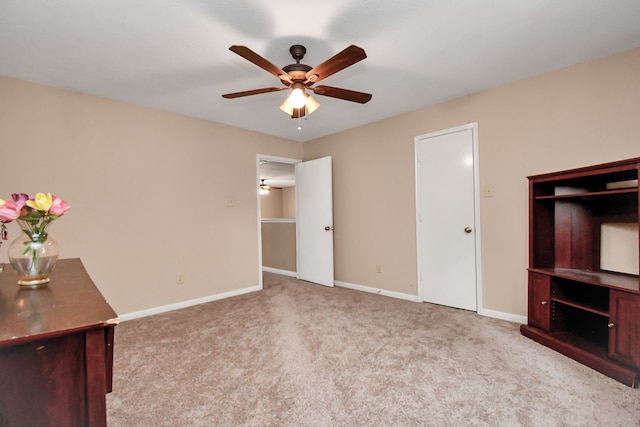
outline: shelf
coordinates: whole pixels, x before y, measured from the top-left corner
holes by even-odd
[[[537,200],[549,200],[572,199],[582,198],[599,197],[613,196],[618,195],[638,195],[638,187],[633,187],[629,188],[610,190],[572,193],[568,194],[535,196],[534,199]]]
[[[640,293],[640,281],[638,276],[607,272],[601,271],[597,272],[585,270],[561,268],[529,268],[530,271],[579,282],[587,283],[599,286],[603,286],[609,288],[616,288],[635,293]]]
[[[262,218],[260,223],[296,223],[296,218]]]
[[[585,311],[608,318],[609,316],[609,312],[603,310],[599,307],[595,305],[582,303],[583,302],[570,301],[570,300],[557,297],[552,297],[551,300],[557,303],[572,307]]]

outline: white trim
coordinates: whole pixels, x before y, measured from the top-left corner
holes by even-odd
[[[256,286],[238,290],[181,302],[125,314],[117,316],[122,322],[168,312],[201,304],[228,298],[262,290],[260,286]],[[417,296],[408,294],[401,293],[360,285],[339,281],[335,281],[335,286],[342,287],[358,291],[366,292],[413,302],[419,302]],[[478,314],[484,316],[517,323],[522,324],[527,324],[527,317],[508,313],[485,309],[480,309]],[[279,274],[292,277],[296,277],[296,272],[276,269],[266,267],[262,267],[263,271]]]
[[[479,182],[479,166],[480,168],[479,155],[478,123],[477,122],[466,125],[472,129],[473,144],[474,178],[474,209],[475,219],[474,230],[476,238],[475,240],[476,256],[476,281],[477,303],[477,309],[479,313],[482,309],[483,305],[482,267],[481,246],[481,235],[480,200],[481,192]]]
[[[278,274],[291,277],[297,278],[297,272],[295,271],[291,271],[278,269],[264,266],[262,268],[262,272],[266,272]]]
[[[260,220],[263,223],[296,223],[296,218],[265,218]]]
[[[417,146],[419,142],[425,139],[449,134],[466,130],[472,130],[472,139],[474,170],[474,211],[475,223],[474,227],[475,241],[476,265],[476,312],[481,312],[483,304],[482,288],[481,236],[480,203],[479,170],[478,127],[478,123],[474,122],[452,128],[420,135],[414,137],[414,160],[416,213],[415,217],[416,221],[416,233],[420,228],[420,221],[419,202],[420,198],[419,177],[419,161],[417,153]],[[418,292],[417,301],[423,301],[420,277],[421,273],[420,268],[420,243],[419,236],[416,234],[416,245],[417,265],[416,280]]]
[[[508,313],[491,310],[486,309],[482,309],[477,313],[483,316],[504,320],[521,324],[527,324],[527,317],[525,316]]]
[[[413,295],[390,291],[371,287],[360,285],[353,284],[345,282],[338,281],[334,281],[335,286],[347,288],[359,291],[361,291],[395,298],[414,302],[418,302],[417,296]]]
[[[155,307],[150,309],[119,315],[119,320],[124,321],[150,316],[197,305],[227,298],[261,290],[262,286],[254,286],[252,287],[246,288],[200,298],[184,301],[163,306]]]
[[[261,209],[261,198],[258,189],[258,184],[260,181],[260,160],[263,159],[276,162],[291,164],[295,164],[300,162],[303,160],[297,159],[280,157],[260,154],[256,154],[256,182],[257,212],[257,222],[258,238],[257,242],[258,258],[258,283],[259,289],[263,289],[263,280],[262,273],[263,269],[262,264],[262,237],[261,228],[262,224]]]
[[[416,295],[405,294],[371,287],[344,282],[339,281],[335,281],[335,286],[371,293],[414,302],[420,302]],[[508,313],[485,309],[480,308],[476,314],[484,316],[526,325],[528,317],[519,315]],[[431,304],[426,302],[425,302],[427,304]]]

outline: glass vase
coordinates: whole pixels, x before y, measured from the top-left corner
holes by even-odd
[[[55,239],[47,235],[44,239],[39,239],[31,240],[23,234],[12,242],[8,249],[8,257],[11,264],[19,276],[18,285],[30,287],[38,286],[47,284],[50,280],[50,274],[55,266],[59,256],[59,247]]]

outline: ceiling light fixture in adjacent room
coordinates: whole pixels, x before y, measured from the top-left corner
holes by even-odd
[[[266,180],[262,179],[261,178],[261,182],[259,186],[259,194],[262,195],[266,195],[269,193],[270,187],[265,184],[264,181]]]

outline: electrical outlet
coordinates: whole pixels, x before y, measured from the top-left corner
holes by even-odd
[[[230,198],[226,198],[228,199],[225,199],[225,207],[233,207],[235,206],[235,202],[234,199]]]
[[[184,284],[184,276],[181,272],[180,274],[177,274],[176,279],[176,284]]]
[[[376,263],[376,273],[378,274],[382,274],[382,268],[380,263]]]

